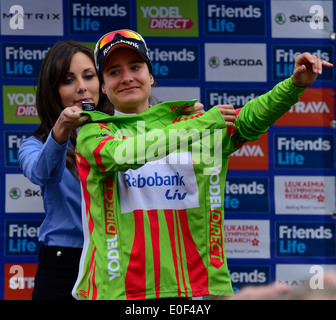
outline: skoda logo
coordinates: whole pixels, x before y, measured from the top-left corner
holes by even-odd
[[[218,58],[218,57],[213,56],[213,57],[210,58],[208,62],[209,66],[212,68],[218,68],[220,64],[220,62]]]
[[[284,15],[285,14],[279,13],[275,16],[275,22],[280,25],[284,24],[286,21],[286,16]]]
[[[9,194],[10,198],[15,200],[19,198],[20,198],[21,194],[21,193],[20,189],[19,189],[15,187],[13,188],[9,191]]]

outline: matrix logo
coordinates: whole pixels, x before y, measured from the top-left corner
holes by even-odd
[[[70,34],[94,34],[101,35],[112,30],[123,29],[130,29],[130,3],[127,1],[110,1],[100,0],[89,3],[76,0],[71,0],[69,3]]]
[[[330,168],[334,168],[334,136],[331,134],[324,134],[320,135],[314,134],[274,134],[275,144],[275,168],[319,168],[323,169]]]
[[[335,223],[313,222],[277,222],[276,225],[276,252],[277,256],[289,256],[324,257],[335,257]]]
[[[45,1],[23,0],[14,1],[10,0],[1,0],[1,35],[27,35],[38,36],[42,35],[53,36],[63,36],[63,9],[62,0]]]
[[[217,35],[224,36],[231,35],[235,36],[237,35],[260,36],[265,35],[265,13],[264,2],[243,1],[235,2],[210,1],[205,3],[204,14],[206,29],[205,31],[206,35]],[[252,24],[254,28],[250,28]]]

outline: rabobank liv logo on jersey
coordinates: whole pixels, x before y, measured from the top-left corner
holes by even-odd
[[[336,255],[335,246],[335,223],[313,222],[276,222],[276,256],[295,256],[318,257],[333,257]]]
[[[69,3],[70,34],[96,34],[101,36],[103,34],[111,31],[125,28],[130,29],[130,3],[126,1],[101,1],[99,0],[89,3],[76,0],[71,0]]]
[[[321,46],[289,46],[273,46],[272,50],[272,54],[273,68],[272,75],[273,81],[281,81],[289,77],[293,74],[295,60],[296,56],[302,53],[307,52],[311,53],[312,55],[316,55],[319,59],[324,60],[328,62],[332,62],[333,58],[333,47],[320,45]],[[318,76],[317,81],[325,80],[330,81],[334,78],[333,72],[333,68],[324,68],[323,74]]]
[[[265,35],[265,13],[264,2],[245,1],[233,2],[212,1],[210,2],[206,2],[204,11],[205,27],[206,35],[216,35],[225,36],[232,35],[236,36],[239,35],[260,36]]]
[[[334,136],[330,134],[274,134],[275,152],[274,156],[275,160],[275,168],[330,168],[328,169],[334,168]]]
[[[193,167],[190,153],[183,153],[179,154],[171,154],[160,160],[147,163],[137,170],[128,170],[124,173],[118,172],[118,186],[120,197],[121,212],[125,213],[140,209],[146,210],[157,209],[185,209],[199,206],[198,199],[198,188],[195,173]]]

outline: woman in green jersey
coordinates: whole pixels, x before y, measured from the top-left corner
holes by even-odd
[[[83,199],[84,245],[80,266],[80,272],[72,294],[78,299],[136,299],[173,298],[212,295],[228,296],[233,293],[225,255],[224,234],[224,188],[229,155],[236,150],[245,142],[258,139],[262,133],[295,103],[306,87],[310,86],[324,67],[333,66],[306,52],[296,58],[293,76],[280,83],[269,92],[247,103],[243,108],[236,110],[231,106],[215,106],[206,112],[187,116],[182,115],[181,110],[192,105],[196,101],[172,101],[150,106],[149,102],[150,88],[154,81],[151,63],[145,41],[138,33],[130,30],[118,30],[105,35],[98,41],[95,51],[96,65],[102,91],[114,106],[114,117],[98,112],[87,112],[91,119],[79,130],[76,151],[77,165],[81,181]]]

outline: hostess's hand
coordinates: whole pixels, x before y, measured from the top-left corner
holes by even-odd
[[[78,127],[82,125],[88,120],[89,116],[87,115],[81,115],[82,109],[76,106],[68,107],[63,110],[56,122],[53,129],[53,137],[56,142],[61,145],[66,142],[69,138],[71,130]]]

